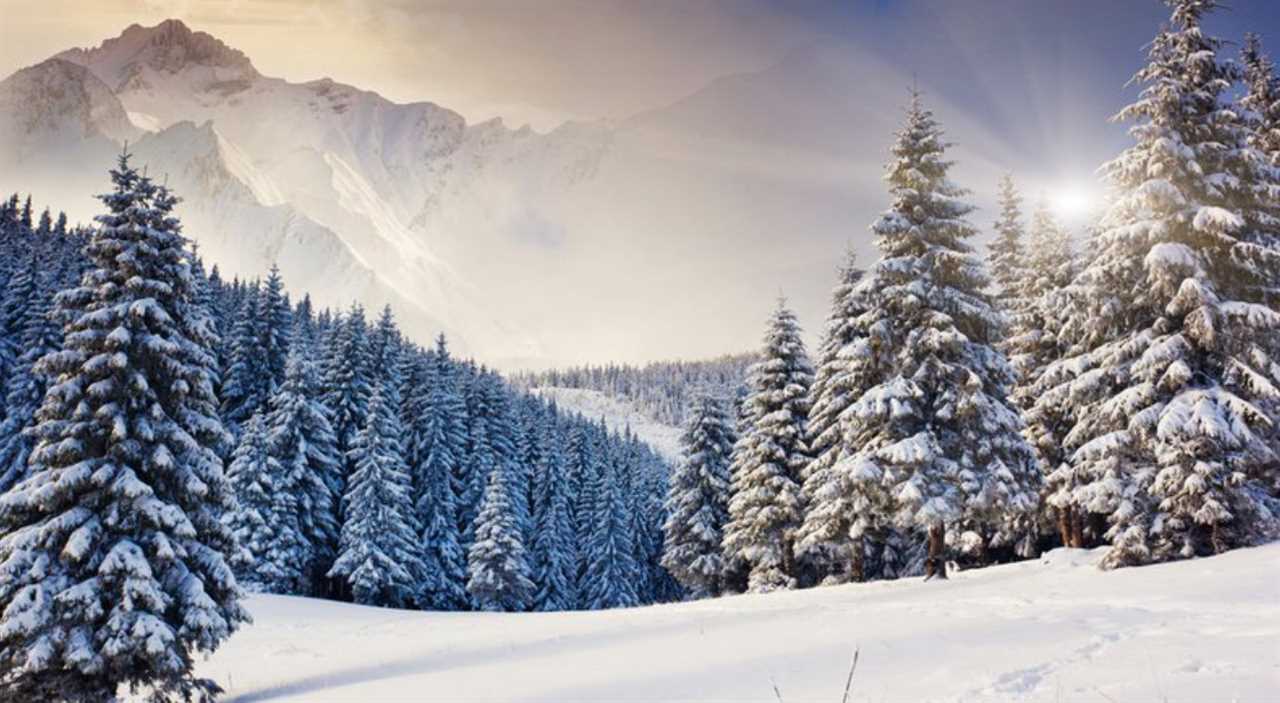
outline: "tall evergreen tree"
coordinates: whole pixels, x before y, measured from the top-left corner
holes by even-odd
[[[268,432],[262,413],[258,412],[245,424],[228,470],[228,476],[237,496],[237,508],[226,517],[225,522],[235,534],[241,549],[231,562],[242,584],[253,590],[270,593],[296,594],[305,592],[307,581],[306,543],[299,525],[298,498],[287,484],[282,467],[269,451]]]
[[[535,594],[535,587],[530,578],[531,572],[523,539],[525,531],[519,521],[519,510],[513,497],[517,490],[513,465],[504,462],[496,465],[489,475],[480,510],[477,516],[474,538],[468,550],[468,576],[467,589],[477,610],[501,612],[519,612],[529,609]]]
[[[1263,490],[1277,461],[1267,438],[1274,421],[1266,409],[1277,399],[1274,340],[1280,316],[1268,302],[1277,280],[1276,172],[1250,144],[1249,130],[1223,94],[1238,75],[1233,65],[1217,59],[1222,42],[1203,33],[1203,17],[1219,5],[1212,0],[1170,0],[1171,22],[1150,45],[1148,63],[1135,77],[1143,87],[1138,100],[1121,112],[1136,143],[1103,169],[1117,194],[1090,246],[1096,252],[1073,284],[1072,353],[1049,369],[1037,407],[1057,402],[1070,408],[1074,424],[1066,439],[1071,461],[1051,478],[1071,491],[1057,500],[1106,521],[1105,537],[1112,545],[1103,565],[1114,566],[1216,552],[1274,535],[1276,523]]]
[[[809,460],[805,441],[810,389],[813,373],[794,314],[780,301],[770,320],[759,360],[751,372],[751,391],[745,402],[751,425],[735,446],[735,467],[724,537],[725,559],[732,560],[736,554],[749,566],[748,589],[754,593],[796,587],[793,547],[794,534],[802,519],[801,476]]]
[[[264,399],[269,398],[284,381],[290,336],[292,332],[292,312],[283,288],[283,283],[277,266],[273,263],[266,280],[260,290],[257,305],[259,320],[259,347],[262,357],[259,362],[265,366],[261,381],[265,384],[260,393]]]
[[[339,450],[345,461],[344,478],[355,471],[352,449],[369,413],[369,406],[374,387],[371,358],[363,308],[354,304],[349,313],[335,325],[326,351],[322,400],[329,411]]]
[[[259,317],[259,301],[256,296],[246,296],[240,306],[231,332],[229,364],[223,377],[220,396],[222,415],[229,426],[236,429],[264,406],[268,399],[263,393],[268,384],[262,348],[262,323]]]
[[[570,499],[566,460],[553,417],[543,422],[540,440],[542,447],[540,462],[536,468],[534,486],[533,520],[535,528],[532,541],[533,567],[537,589],[534,599],[534,609],[541,611],[571,610],[578,604],[577,579],[577,540],[571,520]]]
[[[995,224],[995,237],[989,245],[989,265],[991,278],[998,288],[997,297],[1004,302],[1020,295],[1019,286],[1022,281],[1026,252],[1024,247],[1021,205],[1022,200],[1009,173],[1000,179],[998,197],[1000,208],[1000,214]]]
[[[662,564],[695,599],[717,595],[721,592],[724,563],[722,547],[723,528],[728,519],[729,461],[735,438],[723,401],[705,392],[695,399],[689,422],[681,438],[683,457],[671,478],[667,503],[668,516],[664,528],[664,549]]]
[[[401,608],[412,602],[417,594],[416,576],[423,573],[417,523],[413,511],[411,482],[400,445],[401,429],[398,414],[387,396],[390,384],[375,384],[368,406],[368,416],[350,452],[355,471],[350,477],[345,498],[345,520],[342,525],[339,554],[330,572],[330,577],[346,579],[356,603]]]
[[[108,209],[84,251],[92,265],[78,286],[59,295],[60,312],[68,321],[62,349],[41,359],[36,371],[55,379],[38,414],[30,477],[0,499],[0,617],[0,697],[15,700],[113,700],[120,685],[149,687],[157,699],[211,698],[219,687],[192,675],[195,653],[213,651],[247,616],[240,603],[241,593],[225,560],[236,544],[220,518],[235,504],[218,455],[208,441],[223,434],[213,407],[213,380],[207,374],[207,340],[187,336],[191,272],[177,221],[166,213],[174,201],[129,165],[127,153],[111,173],[115,189],[101,198]]]
[[[981,263],[966,242],[975,232],[963,217],[973,209],[959,199],[967,192],[947,179],[951,163],[943,158],[947,145],[934,118],[913,93],[905,127],[898,134],[886,178],[894,202],[873,226],[882,257],[860,287],[869,305],[856,324],[866,343],[851,351],[876,366],[877,383],[866,390],[846,412],[846,440],[852,449],[836,468],[870,497],[865,509],[884,510],[900,530],[928,530],[929,550],[926,576],[945,578],[944,558],[947,522],[973,532],[1035,508],[1039,475],[1032,450],[1021,437],[1022,421],[1006,399],[1013,374],[1005,358],[992,346],[998,341],[1003,319],[982,292],[988,281]],[[966,539],[981,549],[986,539]]]
[[[27,465],[33,442],[27,431],[34,425],[37,411],[45,395],[49,379],[35,369],[39,360],[60,348],[62,341],[62,332],[53,315],[51,292],[43,289],[30,304],[18,339],[22,352],[7,379],[5,386],[5,403],[7,410],[0,425],[0,495],[27,477]]]
[[[280,476],[280,489],[288,493],[295,502],[296,515],[291,517],[302,537],[298,552],[289,556],[292,561],[302,565],[305,580],[299,592],[317,594],[321,592],[323,578],[332,566],[340,538],[338,511],[341,495],[337,491],[342,484],[342,464],[327,408],[320,402],[315,369],[304,337],[296,335],[290,346],[283,383],[271,400],[267,424],[269,450]]]
[[[595,497],[592,506],[591,530],[586,536],[583,560],[582,600],[587,609],[602,609],[633,606],[639,603],[635,589],[636,570],[632,561],[633,555],[632,534],[623,493],[624,484],[617,455],[608,456],[591,478],[593,485],[590,493]]]

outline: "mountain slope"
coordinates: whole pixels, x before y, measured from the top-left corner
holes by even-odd
[[[198,669],[225,687],[227,703],[258,701],[443,700],[452,701],[735,701],[764,703],[841,700],[853,651],[859,652],[848,701],[994,701],[1093,702],[1136,701],[1260,703],[1273,700],[1280,660],[1280,610],[1274,586],[1280,576],[1280,543],[1207,558],[1105,573],[1091,566],[1100,553],[1056,549],[1040,560],[959,573],[947,582],[882,582],[591,613],[416,613],[275,596],[254,596],[248,603],[255,620]]]

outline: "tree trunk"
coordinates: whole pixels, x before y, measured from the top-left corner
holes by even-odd
[[[947,579],[945,557],[945,524],[940,521],[930,525],[928,532],[928,555],[926,561],[926,573],[925,580],[936,579]]]
[[[1075,516],[1073,508],[1069,506],[1057,510],[1057,528],[1059,532],[1061,542],[1064,547],[1076,547],[1074,541],[1075,537],[1073,526]]]
[[[862,582],[866,580],[865,565],[865,553],[864,538],[860,537],[852,541],[851,548],[851,580],[854,582]]]

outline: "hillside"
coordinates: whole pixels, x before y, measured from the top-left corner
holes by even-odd
[[[298,598],[259,596],[249,602],[256,621],[199,668],[227,687],[226,703],[258,701],[630,701],[839,702],[854,648],[860,651],[849,701],[1088,701],[1243,702],[1272,700],[1280,682],[1280,611],[1275,588],[1280,579],[1280,543],[1203,559],[1104,573],[1090,566],[1098,552],[1057,550],[1036,561],[957,574],[950,582],[886,582],[595,613],[528,614],[424,613],[374,609]]]

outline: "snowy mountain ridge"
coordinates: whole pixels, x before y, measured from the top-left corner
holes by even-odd
[[[597,131],[567,129],[549,136],[505,128],[498,120],[469,126],[459,114],[428,102],[396,104],[374,93],[324,79],[299,84],[261,75],[245,54],[174,19],[150,28],[134,25],[96,47],[67,50],[0,83],[0,121],[11,127],[3,132],[0,172],[30,174],[20,186],[48,197],[79,191],[69,202],[72,217],[86,219],[97,211],[85,194],[100,191],[101,183],[73,190],[64,180],[80,181],[73,164],[98,162],[130,142],[152,171],[170,175],[185,201],[187,230],[227,275],[260,276],[275,262],[290,280],[317,293],[321,304],[343,306],[356,299],[372,309],[391,302],[414,336],[421,339],[443,329],[458,338],[460,350],[493,358],[538,356],[537,339],[476,299],[474,287],[438,254],[430,229],[446,226],[466,228],[465,218],[449,214],[457,201],[476,197],[493,172],[529,172],[521,179],[557,185],[583,177],[607,142]],[[193,134],[187,124],[209,129],[190,145],[182,142]]]

